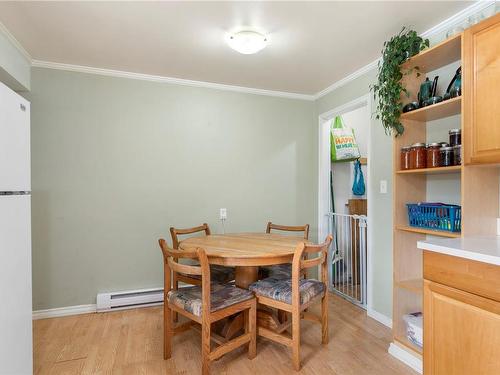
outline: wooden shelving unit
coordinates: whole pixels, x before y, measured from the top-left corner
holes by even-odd
[[[403,64],[402,68],[419,67],[421,75],[411,74],[403,76],[403,84],[410,93],[410,97],[402,97],[404,103],[417,100],[416,95],[423,80],[428,76],[432,79],[435,70],[459,61],[462,69],[462,96],[403,114],[400,118],[405,130],[403,135],[394,138],[393,165],[393,344],[416,358],[427,356],[426,362],[431,364],[440,348],[431,345],[420,347],[410,342],[407,337],[404,316],[409,313],[423,312],[424,296],[429,300],[429,288],[423,288],[423,255],[416,243],[430,236],[450,237],[495,236],[500,198],[498,137],[494,137],[495,129],[491,107],[494,103],[495,81],[489,81],[485,87],[484,82],[499,71],[493,60],[498,54],[490,46],[498,42],[498,30],[490,26],[499,22],[499,15],[471,28],[413,57]],[[408,170],[400,170],[400,148],[418,142],[440,142],[450,128],[462,128],[462,166]],[[461,233],[454,233],[409,227],[406,203],[415,203],[421,201],[442,201],[461,205]],[[453,72],[457,64],[447,69],[440,69],[441,83],[444,75]],[[432,340],[433,331],[424,333],[424,340]],[[425,322],[433,321],[431,316],[424,317]],[[484,97],[491,101],[487,106]],[[441,322],[449,318],[443,315]],[[429,304],[425,310],[429,312]]]
[[[396,174],[443,174],[460,173],[462,169],[462,166],[451,166],[449,167],[425,168],[419,169],[404,170],[400,170],[396,171]]]
[[[394,159],[393,174],[394,187],[393,206],[394,213],[393,222],[394,271],[393,298],[393,331],[394,343],[415,356],[421,358],[423,349],[408,340],[406,334],[406,326],[402,316],[423,310],[423,292],[422,251],[417,248],[417,241],[425,240],[427,236],[460,237],[462,233],[457,233],[412,227],[408,225],[407,203],[412,203],[432,200],[432,196],[428,196],[428,190],[432,185],[434,177],[442,174],[452,184],[456,181],[458,191],[462,192],[461,185],[464,175],[464,166],[459,166],[405,170],[400,170],[400,151],[401,147],[420,142],[428,142],[427,135],[428,127],[437,126],[429,122],[461,114],[463,98],[458,97],[440,103],[402,114],[401,121],[405,128],[404,134],[394,138],[393,161]],[[404,101],[417,101],[416,94],[427,73],[461,59],[461,51],[462,35],[459,34],[413,57],[403,65],[407,67],[419,66],[421,76],[409,75],[404,77],[404,84],[412,95]],[[453,127],[461,127],[460,123]]]
[[[424,122],[431,121],[451,116],[461,114],[461,96],[455,98],[449,99],[436,104],[431,105],[412,111],[404,113],[400,116],[402,120],[411,120]]]
[[[395,227],[397,230],[415,233],[445,237],[452,238],[457,238],[461,237],[461,233],[459,232],[452,232],[440,230],[434,230],[423,228],[414,227],[401,225],[399,225]]]

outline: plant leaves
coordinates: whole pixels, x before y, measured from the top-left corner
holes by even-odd
[[[377,83],[370,86],[377,104],[374,114],[376,119],[380,119],[385,130],[385,134],[398,136],[404,133],[404,127],[400,121],[401,110],[402,106],[401,97],[403,93],[406,97],[410,97],[411,93],[402,85],[401,79],[406,76],[415,73],[418,78],[421,74],[418,67],[413,67],[401,70],[401,64],[410,58],[429,46],[429,40],[421,38],[414,30],[403,27],[399,33],[383,44],[382,57],[378,64],[378,70]]]

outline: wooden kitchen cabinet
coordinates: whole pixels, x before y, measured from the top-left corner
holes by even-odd
[[[500,20],[500,13],[464,31],[463,36],[462,61],[463,81],[463,98],[464,134],[463,138],[464,150],[464,164],[500,163]]]
[[[500,375],[500,303],[499,299],[500,267],[484,263],[446,255],[432,253],[425,251],[424,257],[424,375]]]
[[[500,303],[492,300],[426,280],[424,284],[424,374],[441,375],[473,375],[495,375],[500,374],[500,361],[499,357],[500,339]]]

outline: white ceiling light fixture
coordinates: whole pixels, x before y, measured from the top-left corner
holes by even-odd
[[[229,34],[227,37],[227,42],[230,47],[236,51],[243,54],[254,54],[260,51],[265,48],[269,41],[269,37],[262,34],[258,32],[250,30],[243,30],[238,32]]]

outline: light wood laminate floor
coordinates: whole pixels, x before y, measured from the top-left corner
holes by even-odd
[[[161,374],[184,375],[199,374],[201,369],[200,356],[201,340],[198,332],[190,330],[174,338],[172,360],[164,361],[162,357],[162,306],[130,310],[39,320],[34,322],[34,358],[35,374]],[[365,311],[332,294],[330,300],[330,344],[322,347],[320,326],[308,321],[302,321],[302,369],[299,374],[326,374],[330,375],[353,374],[412,374],[416,373],[388,354],[387,349],[391,339],[391,330],[367,316]],[[263,339],[258,339],[257,356],[254,360],[247,359],[246,349],[238,349],[212,364],[212,374],[255,375],[259,374],[284,375],[293,374],[289,349]]]

